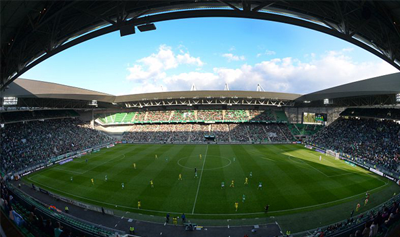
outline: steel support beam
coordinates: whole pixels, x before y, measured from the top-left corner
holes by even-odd
[[[180,19],[211,17],[221,17],[244,18],[265,20],[284,23],[303,27],[321,32],[349,42],[360,47],[386,61],[399,70],[400,70],[400,65],[396,64],[392,57],[383,53],[386,50],[379,51],[345,33],[342,33],[336,30],[332,29],[307,21],[282,15],[272,14],[274,13],[259,12],[235,10],[187,10],[189,11],[171,12],[157,14],[136,18],[126,22],[125,25],[132,25],[132,27],[150,22],[156,23],[157,22]],[[119,25],[112,25],[87,34],[86,34],[60,46],[51,49],[45,54],[20,70],[12,77],[5,81],[5,82],[0,89],[4,88],[11,82],[36,65],[43,61],[64,50],[86,41],[97,37],[106,34],[119,30]]]

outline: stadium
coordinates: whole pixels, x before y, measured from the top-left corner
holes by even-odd
[[[117,32],[123,37],[135,34],[135,29],[142,32],[156,30],[157,23],[170,20],[213,17],[246,18],[284,23],[311,29],[339,38],[370,52],[399,70],[400,66],[400,4],[395,1],[249,1],[196,1],[68,1],[64,2],[42,1],[26,2],[2,1],[0,106],[1,202],[1,236],[270,236],[400,236],[400,72],[369,78],[304,94],[266,91],[259,84],[256,91],[231,90],[226,83],[224,90],[199,90],[193,85],[191,90],[141,93],[115,95],[67,85],[23,78],[24,73],[49,58],[67,49],[108,33]]]

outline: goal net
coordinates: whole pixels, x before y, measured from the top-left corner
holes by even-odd
[[[340,156],[340,154],[331,150],[326,150],[326,154],[330,155],[331,156],[335,157],[336,160],[339,160]]]

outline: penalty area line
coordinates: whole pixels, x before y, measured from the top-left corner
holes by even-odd
[[[192,214],[194,214],[194,212],[197,200],[198,195],[201,182],[202,178],[202,175],[204,170],[204,166],[206,161],[208,149],[208,145],[207,145],[205,154],[203,163],[201,172],[199,181],[197,190],[194,203],[192,211]]]

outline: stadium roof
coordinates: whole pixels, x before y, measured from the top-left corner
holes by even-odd
[[[38,98],[61,99],[86,100],[96,100],[106,102],[114,102],[115,96],[108,94],[69,86],[53,83],[39,81],[26,79],[18,79],[9,85],[9,89],[2,93],[4,97],[9,97],[9,96],[21,98]]]
[[[313,101],[327,99],[331,99],[351,97],[366,96],[372,96],[394,94],[400,93],[400,73],[391,74],[368,79],[342,85],[319,91],[301,96],[295,100],[300,102],[304,101]]]
[[[104,93],[53,83],[39,81],[19,78],[9,85],[9,89],[5,90],[3,96],[7,97],[9,96],[21,98],[43,98],[60,99],[83,100],[95,100],[112,103],[118,103],[139,101],[185,99],[208,98],[240,98],[257,99],[266,98],[279,100],[292,101],[302,95],[298,94],[273,92],[247,91],[186,91],[164,92],[137,94],[117,96]]]
[[[172,105],[174,104],[166,101],[189,101],[179,105],[194,103],[197,100],[202,99],[204,104],[212,100],[218,100],[222,103],[229,104],[240,99],[243,101],[250,100],[255,101],[260,100],[255,104],[264,105],[291,105],[291,102],[301,103],[305,101],[313,102],[328,99],[348,99],[365,96],[372,97],[376,97],[382,95],[388,95],[393,96],[400,93],[400,73],[395,73],[389,75],[381,76],[338,86],[304,95],[289,93],[274,92],[254,91],[222,91],[218,90],[198,91],[181,91],[163,92],[123,95],[119,96],[53,83],[24,79],[19,78],[10,84],[9,88],[2,92],[3,97],[33,98],[52,99],[83,100],[86,101],[96,100],[100,102],[124,104],[125,103],[136,103],[137,108],[144,104],[154,103],[150,106]],[[165,101],[162,103],[158,102]]]
[[[241,98],[256,99],[267,98],[281,100],[287,100],[289,101],[294,100],[301,96],[300,94],[286,93],[273,92],[253,91],[236,91],[206,90],[199,91],[181,91],[167,92],[149,93],[117,96],[115,102],[121,102],[138,101],[151,100],[174,99],[184,99],[207,98]]]
[[[120,30],[121,35],[134,33],[134,27],[146,25],[147,29],[155,22],[177,19],[200,17],[237,17],[258,19],[282,22],[312,29],[340,38],[356,45],[374,54],[400,69],[400,1],[344,1],[340,0],[322,1],[296,1],[292,0],[278,1],[226,0],[199,0],[141,1],[137,0],[127,1],[10,1],[0,1],[1,7],[1,54],[0,89],[2,89],[32,67],[46,59],[68,48],[101,35]],[[143,30],[143,26],[138,29]]]

